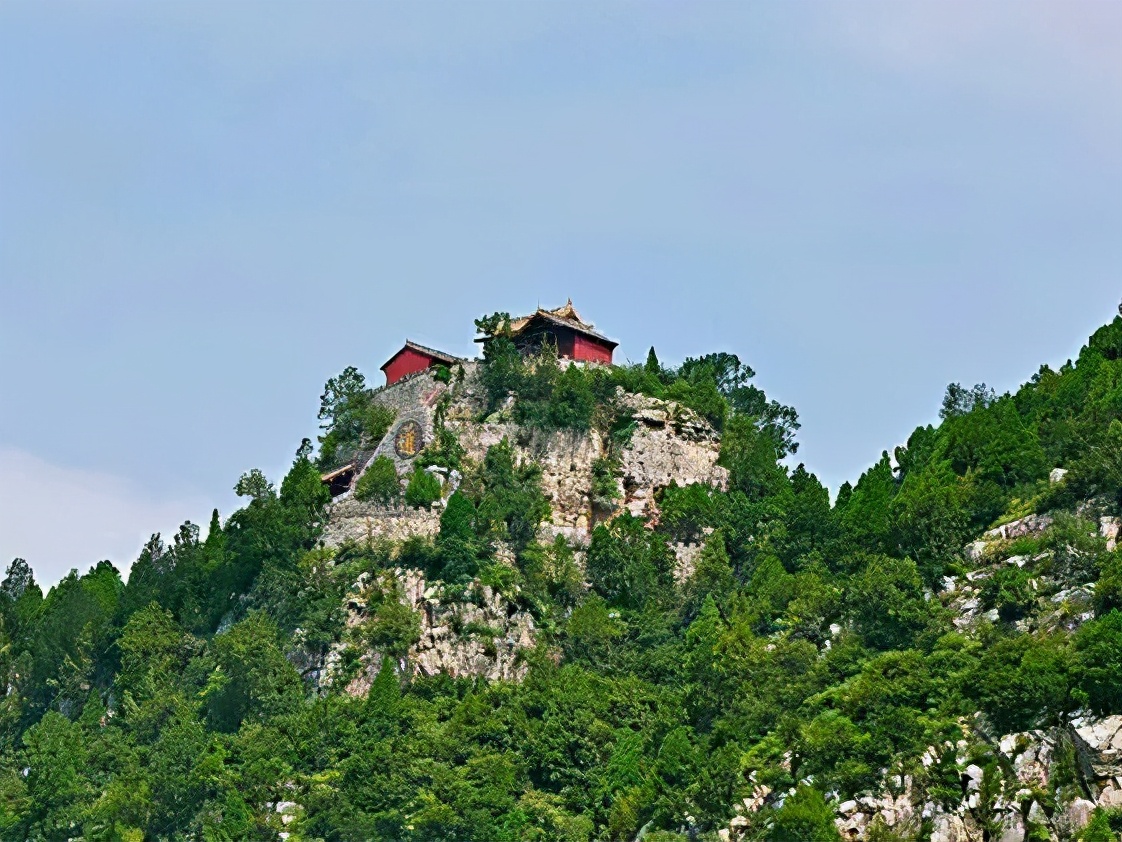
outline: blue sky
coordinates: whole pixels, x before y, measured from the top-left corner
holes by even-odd
[[[470,354],[473,317],[573,301],[635,361],[653,344],[664,362],[719,349],[739,353],[771,396],[796,406],[803,420],[799,457],[834,490],[935,415],[948,381],[1015,387],[1044,363],[1063,363],[1122,297],[1122,3],[290,3],[7,3],[0,5],[0,480],[0,563],[23,555],[46,583],[106,556],[125,569],[146,536],[236,505],[231,489],[240,472],[256,465],[278,476],[303,436],[312,434],[323,380],[352,363],[380,383],[379,364],[408,338]]]

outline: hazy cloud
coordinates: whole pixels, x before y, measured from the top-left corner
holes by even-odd
[[[0,562],[5,568],[13,557],[24,557],[31,565],[40,584],[46,587],[56,582],[72,568],[84,571],[101,559],[109,559],[125,576],[145,541],[156,530],[169,537],[186,517],[202,521],[204,527],[212,504],[200,497],[156,501],[145,496],[135,485],[118,476],[56,465],[21,450],[0,448]]]

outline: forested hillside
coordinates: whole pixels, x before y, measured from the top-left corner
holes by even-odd
[[[236,482],[245,506],[201,530],[188,522],[170,540],[154,535],[124,580],[107,561],[42,593],[27,562],[12,561],[0,589],[0,833],[3,839],[573,840],[981,840],[1114,839],[1122,828],[1122,736],[1122,668],[1122,549],[1115,549],[1122,496],[1122,317],[1095,332],[1073,363],[1041,369],[1014,394],[950,385],[937,424],[919,428],[831,501],[827,489],[797,461],[797,415],[752,385],[753,371],[730,353],[707,354],[668,369],[651,353],[642,366],[566,366],[548,353],[524,360],[506,340],[499,315],[480,323],[493,337],[479,366],[433,374],[450,388],[476,388],[478,415],[445,425],[442,405],[433,439],[403,474],[389,458],[372,458],[353,491],[354,504],[421,512],[435,532],[403,539],[324,539],[339,511],[320,475],[378,446],[395,420],[353,368],[330,380],[321,401],[319,448],[306,438],[279,487],[255,470]],[[642,514],[630,509],[621,473],[648,405],[718,443],[721,483],[670,484]],[[546,530],[551,510],[540,463],[518,456],[526,440],[562,435],[595,437],[587,542]],[[472,645],[476,661],[513,652],[502,678],[415,669],[419,637],[431,627]],[[473,456],[472,428],[517,431]],[[404,592],[422,580],[431,616],[423,617]],[[503,639],[516,624],[530,643],[519,649]],[[684,568],[673,548],[699,546]]]

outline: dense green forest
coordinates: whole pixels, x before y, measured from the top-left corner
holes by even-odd
[[[1122,508],[1122,317],[1095,332],[1073,363],[1040,370],[1013,395],[951,385],[937,426],[920,427],[835,498],[797,459],[798,415],[752,386],[753,371],[732,355],[718,352],[666,368],[652,351],[644,365],[584,368],[522,359],[503,336],[499,317],[482,324],[492,335],[480,373],[489,405],[531,428],[599,431],[611,445],[598,463],[592,498],[604,511],[613,508],[613,457],[634,428],[620,393],[644,394],[689,406],[721,432],[720,464],[730,471],[727,493],[698,485],[664,490],[656,529],[625,513],[597,525],[580,566],[563,540],[541,546],[534,538],[549,510],[535,465],[519,463],[505,442],[474,464],[444,427],[418,463],[455,467],[465,479],[441,513],[439,536],[393,548],[374,544],[325,549],[317,544],[330,498],[319,476],[348,453],[383,436],[391,423],[353,368],[330,380],[322,398],[320,447],[305,439],[278,488],[257,470],[236,483],[245,505],[205,531],[188,522],[168,541],[154,535],[124,580],[109,562],[70,575],[44,594],[24,560],[12,561],[0,588],[0,835],[5,839],[206,839],[375,840],[715,840],[738,802],[761,784],[790,795],[765,805],[744,830],[750,840],[837,840],[833,804],[908,773],[930,800],[958,803],[962,776],[953,750],[921,764],[925,750],[961,739],[963,719],[982,714],[998,735],[1056,723],[1073,712],[1122,713],[1122,551],[1107,551],[1096,517]],[[489,582],[534,616],[541,633],[520,683],[416,676],[399,669],[418,627],[411,611],[390,596],[374,609],[369,644],[389,656],[365,698],[311,687],[291,663],[293,644],[322,653],[344,633],[343,595],[359,575],[382,575],[395,567],[419,567],[452,598],[474,579]],[[968,634],[953,623],[945,582],[972,569],[963,546],[988,528],[1035,512],[1055,516],[1047,533],[1017,539],[1031,567],[1006,566],[986,584],[983,599],[1000,617]],[[1075,630],[1021,630],[1015,620],[1032,610],[1031,573],[1095,583],[1095,616]],[[367,499],[427,506],[439,495],[422,469],[401,482],[381,464],[358,491]],[[676,584],[668,541],[705,541],[692,577]],[[1112,839],[1120,818],[1101,810],[1083,834],[1087,840]],[[923,837],[923,827],[909,837],[879,828],[880,840]],[[970,760],[989,770],[996,762],[982,751]],[[1048,480],[1056,466],[1069,470],[1061,483]]]

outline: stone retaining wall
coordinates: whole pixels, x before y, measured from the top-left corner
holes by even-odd
[[[321,541],[324,546],[337,547],[349,540],[359,543],[378,540],[400,542],[415,536],[432,537],[439,533],[440,511],[420,508],[389,508],[348,498],[332,504],[328,513],[328,520]]]

